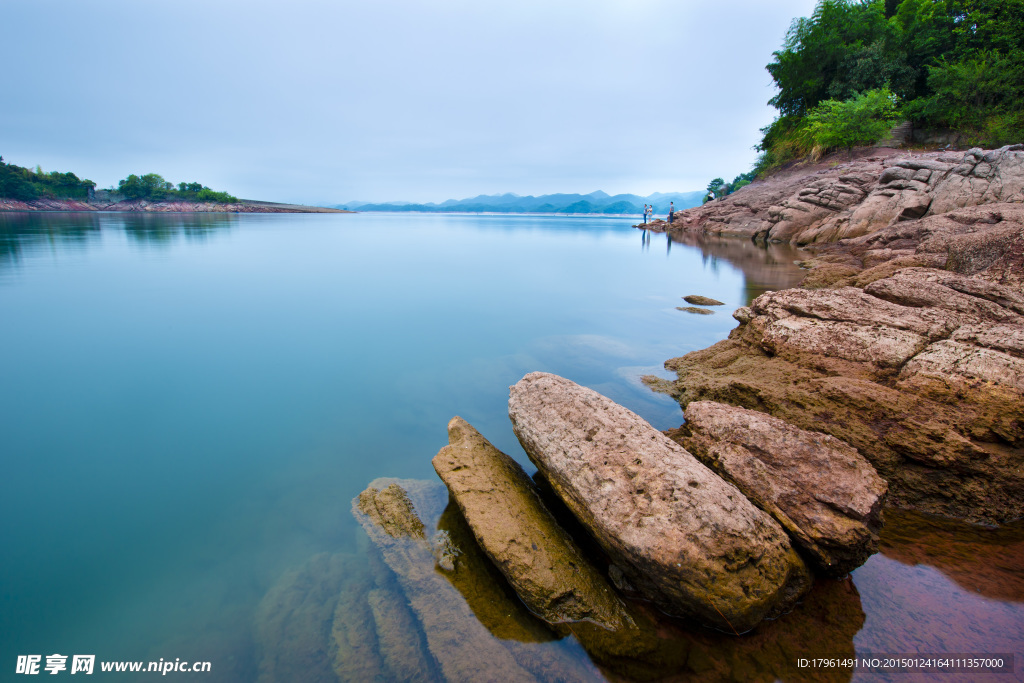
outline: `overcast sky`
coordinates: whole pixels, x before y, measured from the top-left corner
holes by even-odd
[[[142,2],[103,0],[1,0],[6,65],[0,119],[0,154],[10,163],[78,173],[107,188],[131,173],[157,172],[173,182],[195,181],[247,198],[315,203],[400,200],[433,201],[495,193],[630,192],[639,194],[700,189],[715,175],[729,179],[752,166],[759,128],[773,120],[771,79],[764,70],[794,17],[810,15],[814,0],[577,0],[288,0]]]

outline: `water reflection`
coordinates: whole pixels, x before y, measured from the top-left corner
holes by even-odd
[[[192,242],[206,241],[213,233],[236,227],[239,217],[233,214],[212,213],[81,212],[0,212],[0,271],[18,266],[25,257],[45,250],[82,252],[99,245],[102,229],[122,230],[131,242],[149,247],[167,248],[180,237]]]
[[[760,245],[746,239],[686,232],[673,235],[667,238],[670,250],[672,241],[699,249],[704,257],[704,265],[715,272],[720,258],[742,272],[745,278],[744,297],[747,305],[763,292],[790,288],[799,284],[806,272],[794,263],[808,257],[808,252],[785,244]]]
[[[60,249],[85,250],[91,242],[98,240],[100,233],[100,221],[97,215],[85,212],[62,213],[50,212],[33,213],[21,212],[0,212],[0,270],[17,265],[27,253],[44,249]]]
[[[146,246],[167,247],[182,236],[189,241],[204,241],[215,232],[236,227],[239,217],[229,213],[177,213],[169,214],[138,212],[120,214],[116,223],[111,226],[121,227],[132,242]]]

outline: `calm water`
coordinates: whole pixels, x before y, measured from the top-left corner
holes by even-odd
[[[661,362],[721,340],[735,324],[728,313],[764,289],[792,285],[794,253],[712,244],[672,244],[659,234],[646,243],[627,219],[424,215],[250,215],[0,214],[0,406],[4,476],[0,480],[0,671],[12,672],[18,654],[94,654],[98,660],[210,660],[214,672],[195,680],[256,680],[267,647],[257,607],[269,590],[320,553],[365,555],[366,540],[350,513],[350,501],[376,476],[436,479],[429,460],[446,441],[445,423],[458,413],[531,470],[506,419],[507,387],[532,370],[554,372],[606,394],[664,429],[680,424],[679,405],[639,384],[640,375],[665,374]],[[939,525],[915,520],[924,531],[894,541],[849,580],[824,587],[823,604],[840,594],[843,616],[816,650],[879,652],[1021,652],[1024,591],[1019,560],[989,573],[983,586],[968,565],[979,556],[1022,558],[1019,532],[988,542],[984,531],[958,527],[944,537]],[[727,302],[714,316],[698,316],[675,310],[686,294],[702,294]],[[945,561],[953,537],[988,549]],[[796,633],[803,627],[797,617],[771,626]],[[940,539],[921,551],[926,532]]]

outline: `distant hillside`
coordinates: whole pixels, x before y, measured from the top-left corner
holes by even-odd
[[[379,203],[350,202],[334,208],[370,212],[416,212],[569,213],[620,215],[642,214],[644,204],[653,204],[655,214],[667,214],[670,202],[674,202],[676,210],[700,206],[705,191],[678,193],[655,193],[646,197],[630,194],[609,195],[601,190],[586,195],[576,194],[554,194],[538,196],[522,196],[511,193],[499,195],[485,195],[459,200],[452,199],[439,203],[418,204],[397,202]]]

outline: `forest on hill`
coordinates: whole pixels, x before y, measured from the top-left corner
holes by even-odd
[[[898,120],[909,120],[917,127],[960,131],[971,144],[992,147],[1024,141],[1024,0],[821,0],[810,18],[794,19],[783,45],[766,67],[779,91],[768,103],[778,109],[778,117],[764,129],[755,171],[761,173],[812,153],[877,142]]]

